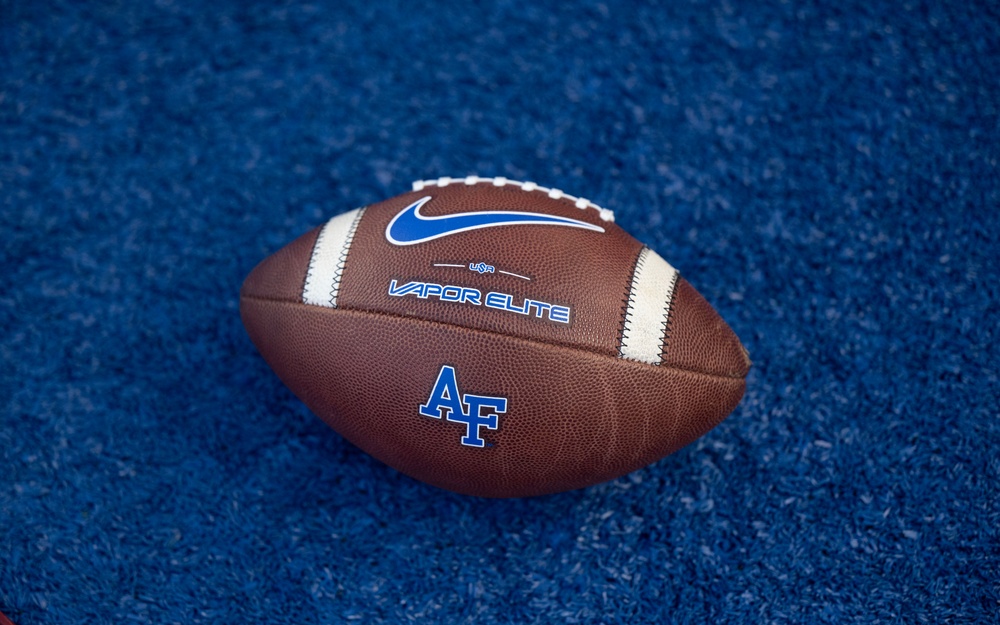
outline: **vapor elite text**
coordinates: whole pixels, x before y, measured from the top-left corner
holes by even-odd
[[[551,320],[560,323],[569,324],[571,308],[526,298],[519,305],[512,295],[493,291],[484,296],[480,290],[474,288],[415,281],[400,284],[394,279],[389,284],[388,295],[395,297],[415,296],[421,299],[437,298],[441,301],[486,307],[532,317]]]

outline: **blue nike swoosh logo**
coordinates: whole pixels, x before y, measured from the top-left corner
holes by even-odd
[[[434,217],[420,216],[419,209],[433,198],[427,196],[413,203],[402,210],[391,220],[386,229],[386,239],[391,243],[399,246],[416,244],[463,232],[496,226],[513,225],[549,225],[573,227],[604,233],[604,229],[586,222],[569,218],[528,212],[499,211],[468,212]]]

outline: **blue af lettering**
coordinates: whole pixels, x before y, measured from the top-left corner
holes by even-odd
[[[499,415],[505,413],[507,408],[507,398],[459,393],[454,366],[443,365],[426,403],[419,406],[419,414],[428,417],[466,424],[466,432],[460,441],[462,445],[481,448],[486,446],[485,440],[480,437],[480,428],[484,427],[490,430],[497,430],[499,426]]]

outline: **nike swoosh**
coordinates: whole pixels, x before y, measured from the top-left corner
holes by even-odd
[[[604,228],[585,222],[569,218],[528,212],[500,211],[468,212],[434,217],[420,216],[419,209],[432,198],[427,196],[411,204],[398,213],[389,223],[385,232],[386,238],[390,243],[400,246],[417,244],[462,232],[497,226],[514,225],[549,225],[573,227],[604,233]]]

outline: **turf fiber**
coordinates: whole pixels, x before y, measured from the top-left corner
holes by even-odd
[[[1000,335],[1000,7],[994,2],[708,0],[689,2],[272,2],[238,1],[73,2],[0,0],[0,608],[19,625],[54,623],[1000,623]],[[733,326],[755,360],[745,399],[729,419],[691,447],[631,475],[583,490],[527,500],[479,500],[426,487],[365,455],[315,418],[272,374],[244,333],[238,315],[238,286],[257,261],[336,213],[403,192],[412,180],[471,174],[535,180],[612,208],[620,224],[679,268]]]

